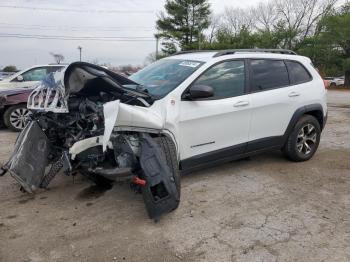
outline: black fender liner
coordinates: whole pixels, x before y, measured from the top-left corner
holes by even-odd
[[[323,129],[325,125],[327,118],[327,114],[324,114],[322,105],[320,104],[311,104],[299,108],[295,111],[283,136],[283,145],[287,140],[289,135],[292,131],[295,125],[302,115],[313,112],[317,112],[321,114],[321,119],[316,119],[320,122],[320,126],[322,130]]]
[[[142,193],[148,215],[152,219],[158,220],[160,216],[164,213],[170,212],[177,208],[179,200],[179,193],[177,190],[173,175],[161,150],[158,145],[149,134],[142,134],[141,146],[140,163],[142,171],[142,178],[146,180],[146,185],[142,187]]]

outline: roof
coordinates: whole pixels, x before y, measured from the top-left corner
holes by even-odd
[[[282,59],[288,58],[292,58],[298,60],[301,58],[307,58],[298,55],[294,52],[290,50],[282,49],[233,49],[229,50],[201,50],[187,51],[179,52],[167,58],[173,59],[186,60],[195,60],[199,61],[206,62],[210,61],[216,58],[251,57],[277,58]]]
[[[214,58],[212,57],[218,52],[216,51],[204,51],[202,52],[187,52],[176,54],[172,56],[167,57],[166,59],[171,59],[188,60],[194,60],[206,62]]]

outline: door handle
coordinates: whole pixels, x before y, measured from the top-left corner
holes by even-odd
[[[235,102],[234,107],[241,107],[249,105],[249,102],[247,101],[240,101],[236,103]]]
[[[300,93],[299,93],[292,91],[294,92],[291,92],[287,95],[290,97],[295,97],[300,96]]]

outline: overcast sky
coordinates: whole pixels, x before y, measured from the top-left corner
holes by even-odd
[[[163,8],[165,0],[79,0],[72,1],[66,0],[52,0],[48,1],[40,0],[0,0],[0,39],[0,68],[6,65],[13,64],[22,69],[35,64],[44,64],[53,62],[50,52],[59,53],[65,55],[65,62],[71,62],[79,59],[78,46],[82,46],[83,61],[92,61],[96,60],[101,63],[110,63],[114,65],[131,64],[143,64],[145,57],[150,53],[155,51],[155,41],[153,37],[155,30],[155,22],[158,14]],[[214,13],[221,13],[226,6],[243,8],[257,3],[262,0],[210,0],[211,6]],[[38,37],[44,36],[79,37],[103,37],[104,41],[35,39],[2,37],[11,34],[21,38],[30,35]],[[109,37],[121,37],[116,41],[110,41]]]

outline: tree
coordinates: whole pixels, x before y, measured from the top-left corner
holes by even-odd
[[[275,0],[274,4],[275,4],[278,15],[279,30],[285,35],[283,44],[283,48],[294,49],[298,43],[303,41],[304,39],[312,34],[318,21],[323,17],[329,14],[332,10],[337,0]]]
[[[256,8],[253,8],[251,12],[254,19],[256,20],[255,25],[256,29],[261,30],[265,32],[270,32],[273,28],[277,21],[278,15],[276,9],[276,7],[274,3],[270,1],[265,4],[261,1]]]
[[[11,65],[4,67],[2,71],[5,72],[16,72],[19,70],[15,67],[17,66]]]
[[[210,22],[210,5],[207,0],[167,0],[165,6],[166,13],[161,12],[156,23],[157,30],[160,32],[158,34],[163,41],[162,45],[163,45],[162,51],[166,54],[170,54],[176,52],[177,45],[182,50],[195,49],[199,48],[200,41],[202,32],[209,27]]]
[[[63,61],[64,61],[65,58],[64,57],[62,54],[58,54],[56,53],[50,52],[50,54],[54,59],[57,64],[59,64]]]
[[[343,71],[345,74],[345,86],[350,86],[350,25],[350,3],[346,3],[342,8],[340,12],[333,15],[329,15],[322,20],[322,28],[320,34],[321,40],[328,41],[331,47],[335,52],[339,52],[342,56],[342,63]]]
[[[240,33],[242,29],[250,31],[254,27],[254,23],[253,12],[249,9],[234,8],[230,8],[226,7],[224,11],[223,18],[224,22],[222,25],[230,34],[235,35],[235,36]]]
[[[160,59],[165,57],[165,55],[161,52],[157,54],[159,55],[156,55],[156,52],[151,52],[153,53],[148,54],[145,59],[144,61],[144,65],[146,66]]]

